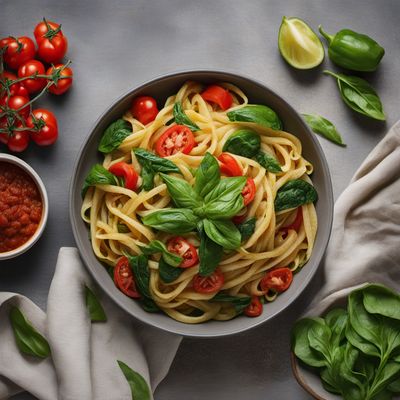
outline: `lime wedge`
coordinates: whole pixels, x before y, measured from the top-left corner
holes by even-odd
[[[324,58],[324,48],[319,38],[307,24],[299,18],[293,17],[288,18],[284,16],[279,31],[278,44],[281,55],[292,67],[299,69],[310,69],[320,65]]]

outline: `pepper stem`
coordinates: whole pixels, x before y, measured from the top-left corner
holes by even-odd
[[[330,35],[324,31],[321,25],[320,24],[318,28],[320,33],[325,39],[326,39],[329,45],[330,45],[334,37],[334,35]]]

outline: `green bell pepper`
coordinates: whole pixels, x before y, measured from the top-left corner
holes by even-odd
[[[366,35],[355,32],[349,29],[344,29],[338,32],[334,35],[330,35],[325,32],[320,25],[319,30],[321,34],[327,41],[329,46],[328,50],[328,54],[331,61],[340,66],[355,71],[375,71],[385,52],[385,50],[373,39]]]

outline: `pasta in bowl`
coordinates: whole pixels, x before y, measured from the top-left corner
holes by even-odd
[[[222,334],[232,333],[216,326],[242,321],[239,326],[253,326],[274,316],[273,305],[289,294],[292,298],[298,295],[299,279],[310,277],[316,268],[301,276],[308,267],[316,246],[321,254],[318,207],[321,200],[321,190],[313,183],[315,163],[303,155],[303,141],[286,127],[285,118],[267,101],[255,102],[235,79],[215,79],[209,82],[191,76],[174,83],[177,90],[168,92],[163,101],[143,90],[131,97],[120,114],[111,119],[97,138],[97,147],[102,156],[81,176],[82,194],[80,216],[89,228],[91,248],[97,260],[97,267],[109,272],[113,283],[125,300],[135,304],[135,312],[142,307],[141,319],[161,321],[157,326],[179,333],[194,334],[211,325]],[[323,187],[322,200],[330,199]]]

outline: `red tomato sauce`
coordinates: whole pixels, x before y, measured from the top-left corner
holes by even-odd
[[[13,164],[5,162],[0,162],[0,252],[5,252],[10,251],[19,247],[29,240],[37,230],[42,216],[42,201],[40,193],[36,185],[30,176],[23,170],[19,167]]]

